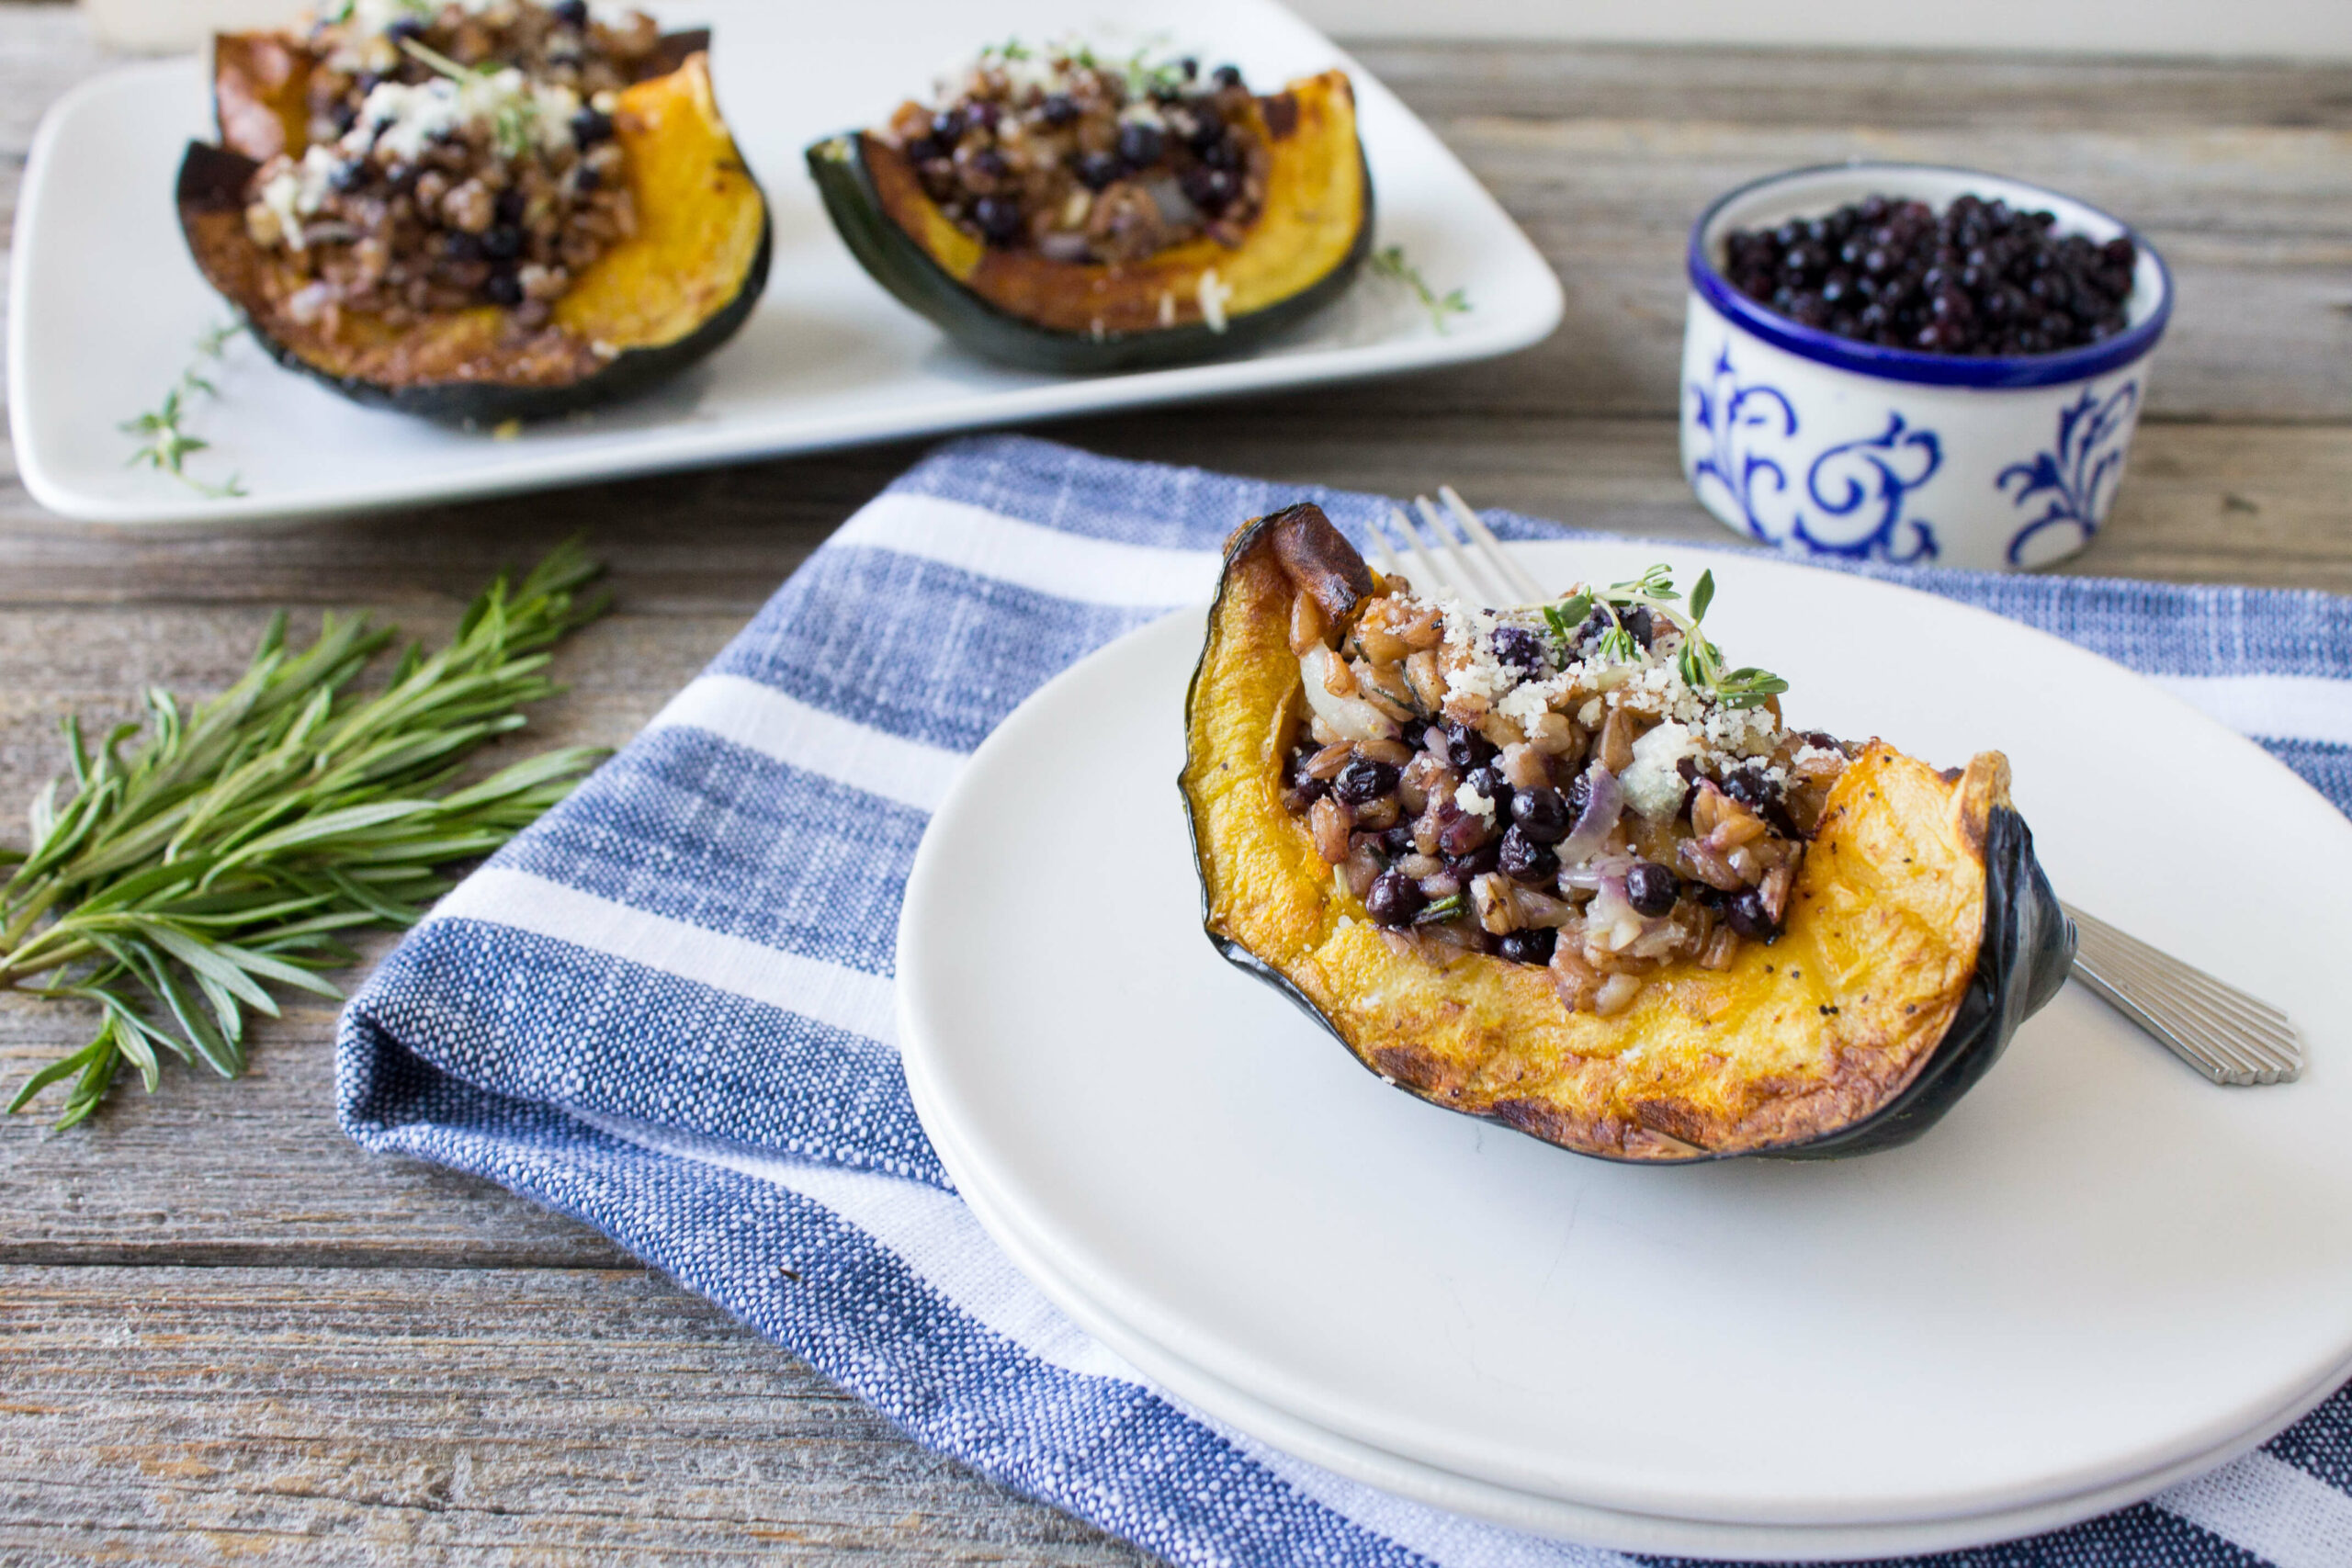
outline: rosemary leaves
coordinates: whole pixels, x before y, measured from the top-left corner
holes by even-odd
[[[126,1065],[153,1090],[165,1053],[233,1078],[243,1070],[248,1012],[277,1013],[273,986],[340,995],[320,973],[356,959],[341,937],[363,928],[412,926],[451,884],[445,868],[488,854],[563,797],[605,753],[569,747],[515,762],[471,784],[459,779],[471,753],[526,724],[521,708],[558,689],[543,674],[552,645],[604,611],[605,596],[585,591],[602,568],[570,544],[553,552],[517,584],[502,576],[475,601],[446,649],[402,650],[382,691],[357,696],[347,688],[396,634],[329,613],[308,648],[289,648],[283,614],[273,620],[243,676],[221,694],[187,709],[160,689],[147,692],[145,723],[120,726],[93,747],[72,716],[65,721],[71,784],[56,779],[32,802],[28,849],[0,852],[14,871],[0,887],[0,986],[96,1008],[96,1031],[87,1045],[31,1075],[8,1106],[14,1113],[51,1085],[73,1079],[57,1124],[69,1127],[97,1110]]]

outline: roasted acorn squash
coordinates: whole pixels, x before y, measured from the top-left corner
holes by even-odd
[[[1444,1108],[1488,1118],[1579,1153],[1622,1161],[1681,1162],[1750,1154],[1825,1158],[1883,1148],[1918,1135],[1985,1072],[2020,1022],[2060,987],[2070,966],[2074,934],[2033,855],[2030,833],[2009,803],[2006,760],[1989,752],[1946,774],[1872,740],[1835,784],[1798,876],[1785,931],[1773,945],[1747,944],[1724,971],[1683,964],[1657,974],[1629,1010],[1612,1018],[1567,1010],[1542,967],[1403,940],[1376,927],[1281,801],[1284,761],[1302,721],[1301,664],[1290,643],[1294,598],[1311,593],[1330,624],[1341,626],[1380,581],[1317,507],[1302,504],[1248,524],[1232,538],[1187,705],[1188,759],[1180,781],[1194,842],[1208,937],[1228,959],[1288,993],[1381,1077]]]
[[[298,40],[277,34],[224,35],[216,40],[214,88],[222,145],[190,143],[178,175],[177,204],[185,238],[205,277],[240,310],[258,344],[275,358],[360,402],[444,421],[486,425],[562,414],[642,389],[707,355],[741,328],[765,286],[772,249],[766,202],[718,111],[706,55],[706,31],[664,38],[665,73],[628,85],[614,116],[614,132],[628,152],[639,227],[581,274],[540,329],[518,332],[493,305],[446,311],[401,328],[354,311],[333,331],[297,320],[287,303],[297,280],[248,236],[243,220],[246,186],[258,164],[280,151],[299,153],[306,144],[304,100],[310,60]]]
[[[1009,364],[1055,372],[1097,372],[1176,363],[1241,351],[1325,307],[1343,290],[1370,251],[1374,192],[1357,133],[1354,100],[1346,74],[1332,70],[1257,100],[1256,130],[1272,153],[1263,210],[1236,249],[1204,236],[1124,265],[1057,261],[1027,249],[995,249],[953,223],[925,192],[903,152],[882,137],[858,130],[830,138],[808,148],[808,164],[840,234],[865,270],[896,297],[977,354]]]

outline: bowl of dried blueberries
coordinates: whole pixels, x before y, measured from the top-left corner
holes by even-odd
[[[1682,467],[1702,505],[1743,536],[1805,555],[2007,570],[2043,565],[2080,550],[2108,516],[2145,394],[2149,358],[2170,317],[2173,287],[2161,257],[2122,222],[2082,202],[2026,183],[1960,168],[1860,162],[1774,175],[1729,192],[1701,215],[1690,234],[1681,421]]]

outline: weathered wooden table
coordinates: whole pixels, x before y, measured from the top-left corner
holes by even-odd
[[[480,1182],[359,1153],[333,1122],[330,1007],[299,1005],[259,1039],[252,1076],[232,1086],[183,1071],[62,1137],[28,1115],[0,1125],[0,1560],[685,1559],[775,1553],[903,1562],[1133,1562],[1137,1552],[921,1450],[810,1371],[578,1226]],[[1371,45],[1358,52],[1460,152],[1543,247],[1567,285],[1567,320],[1553,341],[1513,360],[1414,380],[1065,424],[1050,434],[1099,450],[1395,492],[1452,480],[1476,500],[1606,528],[1716,539],[1677,473],[1674,425],[1684,227],[1713,193],[1767,171],[1861,153],[1983,165],[2079,193],[2142,224],[2175,265],[2182,299],[2114,520],[2076,567],[2086,572],[2352,590],[2352,68],[1488,46]],[[23,800],[60,762],[55,722],[67,709],[115,714],[143,682],[201,694],[234,674],[272,605],[365,606],[436,634],[489,571],[582,529],[611,564],[620,610],[564,657],[573,692],[541,715],[548,738],[619,741],[690,676],[818,540],[915,455],[896,446],[399,515],[260,532],[110,532],[50,519],[0,473],[0,805]],[[12,211],[31,129],[49,102],[104,65],[69,8],[0,3],[0,213]],[[80,1018],[10,998],[0,1003],[0,1084],[82,1043]]]

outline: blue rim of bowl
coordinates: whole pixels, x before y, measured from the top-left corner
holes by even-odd
[[[1745,184],[1719,197],[1700,215],[1690,233],[1687,264],[1690,284],[1716,312],[1777,347],[1818,363],[1878,378],[1930,385],[1981,389],[2036,388],[2086,380],[2132,363],[2150,352],[2167,326],[2175,294],[2171,274],[2162,256],[2135,229],[2086,201],[2011,177],[1953,165],[1856,161],[1782,171]],[[2009,356],[1944,355],[1854,342],[1774,313],[1734,288],[1707,256],[1704,236],[1718,214],[1729,204],[1767,186],[1811,175],[1881,169],[1894,176],[1908,170],[1987,180],[2074,206],[2112,223],[2153,261],[2162,288],[2154,310],[2146,319],[2103,343],[2052,354]]]

